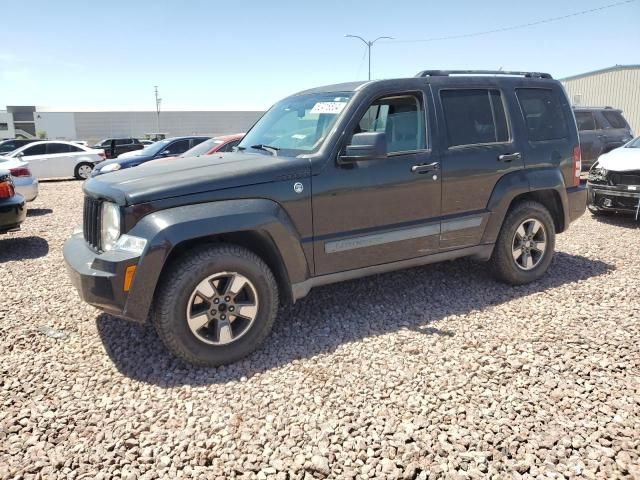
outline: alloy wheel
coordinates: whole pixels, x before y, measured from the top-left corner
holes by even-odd
[[[512,244],[512,252],[513,258],[518,268],[528,271],[534,269],[541,261],[544,255],[547,245],[547,235],[543,223],[536,219],[531,218],[522,222],[515,232]]]
[[[86,179],[90,178],[91,173],[92,171],[92,167],[88,165],[81,165],[78,169],[78,174],[81,178]]]
[[[255,320],[258,312],[258,296],[255,286],[248,278],[236,272],[219,272],[204,279],[196,286],[188,301],[186,315],[188,325],[192,333],[203,342],[214,345],[224,345],[236,341],[248,331]]]

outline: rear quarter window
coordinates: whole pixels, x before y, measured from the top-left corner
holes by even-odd
[[[559,94],[553,90],[540,88],[520,88],[515,90],[525,121],[530,141],[542,141],[568,138],[569,130],[567,126],[568,121],[563,108],[562,101]]]
[[[621,129],[627,129],[627,124],[625,120],[622,115],[618,112],[612,111],[603,111],[602,113],[605,118],[611,126],[612,128]]]

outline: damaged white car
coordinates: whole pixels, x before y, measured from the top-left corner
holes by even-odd
[[[601,156],[589,171],[588,182],[588,209],[595,214],[606,212],[621,212],[632,213],[638,221],[640,210],[640,136],[623,146]]]

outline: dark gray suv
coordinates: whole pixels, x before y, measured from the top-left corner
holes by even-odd
[[[582,157],[582,170],[589,170],[593,163],[597,160],[599,156],[623,145],[633,138],[633,133],[621,110],[610,107],[573,107],[579,132]]]

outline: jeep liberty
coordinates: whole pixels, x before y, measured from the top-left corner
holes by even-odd
[[[347,83],[306,90],[276,103],[248,132],[234,152],[182,159],[109,174],[85,181],[83,224],[64,245],[64,256],[72,281],[85,301],[109,313],[135,321],[151,321],[168,349],[184,361],[212,367],[236,361],[254,350],[268,335],[281,303],[298,301],[315,286],[467,256],[487,262],[498,279],[516,286],[540,279],[552,261],[556,236],[586,211],[586,189],[580,182],[581,161],[578,134],[572,109],[560,83],[543,73],[490,71],[424,71],[412,78]]]

